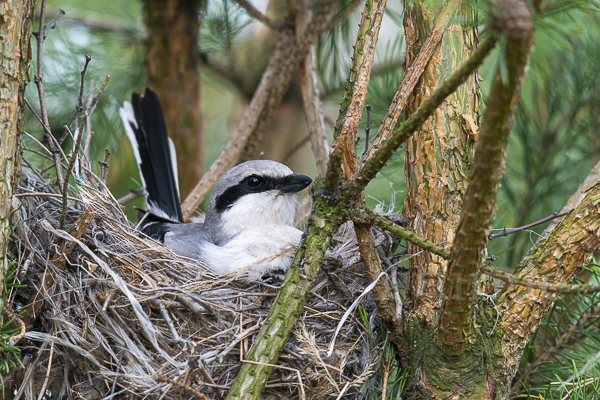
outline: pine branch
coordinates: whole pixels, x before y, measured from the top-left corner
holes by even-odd
[[[598,317],[600,310],[600,305],[595,306],[590,308],[581,316],[579,320],[556,339],[554,344],[546,348],[543,353],[530,362],[522,378],[515,383],[511,389],[511,394],[518,392],[520,388],[528,383],[534,371],[545,362],[556,352],[569,344],[579,340],[583,337],[583,333],[581,332],[590,321]]]
[[[482,63],[485,58],[495,46],[497,40],[496,36],[491,35],[482,42],[460,69],[455,72],[426,100],[422,104],[417,111],[412,114],[407,120],[398,127],[386,142],[367,159],[356,174],[347,184],[347,188],[353,193],[357,193],[363,190],[366,186],[377,174],[383,167],[395,152],[408,138],[417,129],[430,117],[438,106],[465,81],[468,76],[475,72]]]
[[[577,285],[550,283],[550,282],[538,281],[524,278],[520,276],[510,274],[489,266],[482,266],[479,268],[482,273],[501,280],[509,284],[519,285],[535,289],[539,289],[548,292],[554,293],[587,295],[600,292],[600,285],[581,284]]]
[[[244,10],[246,10],[251,17],[261,22],[265,25],[274,30],[274,31],[278,31],[280,29],[280,25],[254,7],[251,3],[246,0],[235,0]]]
[[[445,259],[450,259],[450,251],[425,239],[403,227],[398,225],[369,209],[357,208],[346,210],[348,218],[357,223],[373,225],[376,225],[385,230],[412,243]]]
[[[505,60],[508,71],[508,82],[498,70],[493,81],[476,148],[467,188],[464,198],[462,216],[457,229],[443,291],[445,299],[442,308],[438,337],[448,352],[460,352],[467,343],[466,339],[474,329],[473,318],[475,293],[479,278],[479,269],[487,242],[487,235],[496,202],[496,195],[504,165],[504,159],[512,125],[515,108],[520,97],[520,90],[525,74],[525,69],[533,43],[533,29],[530,21],[531,13],[525,0],[513,0],[504,5],[509,11],[500,15],[505,17],[497,23],[511,27],[513,23],[528,19],[529,24],[519,25],[520,29],[506,28],[500,32],[507,36]]]
[[[329,196],[335,193],[337,184],[341,179],[348,180],[355,174],[357,168],[356,139],[365,102],[381,20],[386,1],[379,1],[372,4],[367,2],[363,11],[352,59],[352,64],[347,82],[345,94],[342,102],[334,130],[334,142],[331,149],[329,162],[326,175],[326,192]]]
[[[593,255],[600,247],[600,237],[597,233],[600,229],[600,184],[596,183],[587,192],[583,200],[573,208],[548,236],[536,246],[517,268],[514,275],[529,282],[564,284],[570,281],[581,268],[592,260]],[[501,376],[512,377],[521,358],[523,348],[536,330],[556,298],[556,293],[521,285],[507,283],[499,294],[496,303],[501,313],[498,327],[504,334],[506,339],[502,341],[502,352],[508,360],[500,372]]]

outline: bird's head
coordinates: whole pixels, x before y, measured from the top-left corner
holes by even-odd
[[[296,201],[295,194],[308,186],[313,180],[307,176],[295,174],[291,169],[280,163],[269,160],[256,160],[246,162],[236,166],[228,171],[220,178],[210,199],[206,213],[206,221],[211,231],[212,240],[216,243],[229,240],[240,232],[250,229],[269,229],[269,226],[280,225],[293,225],[296,209]]]

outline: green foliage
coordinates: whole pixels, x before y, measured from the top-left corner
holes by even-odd
[[[600,48],[596,45],[600,39],[600,14],[587,12],[569,2],[564,2],[564,13],[553,13],[542,19],[538,19],[536,42],[520,103],[518,107],[506,161],[506,170],[498,196],[498,212],[493,225],[497,228],[521,226],[533,222],[560,210],[600,157],[598,137],[600,122],[597,117],[600,113]],[[498,264],[514,268],[535,241],[537,234],[548,225],[541,225],[530,231],[513,235],[505,239],[497,239],[490,243],[490,252],[498,258]],[[482,86],[485,94],[493,71],[488,64],[488,69],[481,71],[485,82]]]
[[[395,347],[392,343],[388,341],[388,332],[385,326],[375,327],[373,318],[369,318],[366,309],[364,305],[360,305],[358,309],[361,320],[366,330],[367,337],[366,340],[369,346],[379,350],[381,367],[376,374],[361,387],[362,399],[377,400],[381,399],[382,386],[384,383],[384,370],[387,375],[386,400],[402,400],[401,396],[406,382],[407,372],[401,370],[398,360]]]
[[[598,293],[590,296],[580,295],[567,295],[559,296],[531,341],[526,347],[517,379],[521,381],[524,387],[520,393],[535,396],[541,395],[546,399],[558,399],[568,395],[568,399],[593,399],[598,398],[600,387],[600,315],[594,313],[593,307],[597,305],[600,299]],[[600,265],[594,263],[586,271],[591,275],[590,282],[600,282]],[[575,279],[573,283],[583,283],[582,279]]]
[[[4,323],[0,328],[0,385],[1,386],[3,398],[5,389],[2,376],[8,373],[11,368],[22,367],[23,365],[20,358],[21,349],[17,347],[7,339],[13,336],[17,335],[20,330],[10,326],[16,318],[12,318]],[[12,261],[9,267],[6,277],[6,286],[5,295],[3,301],[7,301],[12,289],[27,286],[21,284],[15,283],[15,277],[18,268],[15,261]]]

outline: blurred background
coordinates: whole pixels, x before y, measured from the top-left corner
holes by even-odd
[[[498,205],[494,228],[515,227],[540,219],[560,209],[600,158],[599,144],[600,126],[600,19],[596,2],[562,1],[548,2],[544,17],[536,20],[538,32],[506,160],[506,171],[498,197]],[[115,1],[85,2],[74,0],[48,0],[47,21],[62,9],[67,13],[54,30],[48,31],[44,50],[45,86],[52,131],[60,136],[75,111],[81,72],[87,54],[92,57],[86,76],[86,94],[93,81],[97,88],[108,74],[111,80],[94,114],[92,129],[91,160],[103,160],[105,147],[111,152],[107,183],[117,199],[140,186],[138,171],[118,114],[122,101],[130,99],[132,91],[142,91],[149,82],[144,61],[148,29],[144,25],[142,1]],[[254,20],[233,0],[205,0],[200,9],[201,100],[204,129],[204,170],[208,168],[223,148],[241,118],[265,67],[276,41],[276,33]],[[330,142],[346,79],[362,5],[355,7],[354,0],[343,3],[350,12],[345,21],[319,38],[317,60],[320,92],[324,107],[326,132]],[[308,138],[299,85],[295,78],[255,155],[287,163],[295,172],[315,176],[316,169]],[[376,130],[403,76],[402,65],[405,51],[401,2],[390,2],[383,21],[367,102],[371,107],[372,130]],[[382,204],[401,213],[405,193],[403,154],[400,150],[367,190],[368,206]],[[497,265],[515,266],[536,239],[545,224],[531,230],[491,241],[489,253],[500,259]],[[280,0],[250,2],[275,20],[286,12],[287,2]],[[484,102],[492,74],[498,66],[498,50],[479,71]],[[28,111],[26,131],[40,139],[42,134],[36,119]],[[35,86],[30,83],[25,94],[34,108],[39,108]],[[143,198],[126,205],[129,218],[136,220],[134,206],[143,207]],[[364,148],[365,115],[362,122],[359,152]],[[38,166],[50,167],[48,160],[35,160]],[[67,153],[72,146],[68,140],[64,146]],[[34,147],[26,137],[26,146]]]

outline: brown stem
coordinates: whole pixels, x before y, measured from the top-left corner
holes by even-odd
[[[42,0],[41,5],[39,31],[33,33],[37,40],[37,72],[34,81],[38,90],[38,94],[41,112],[41,120],[44,131],[44,137],[52,153],[57,175],[57,180],[59,188],[63,188],[64,182],[61,165],[60,152],[56,145],[50,136],[52,136],[49,126],[48,114],[43,83],[43,45],[45,38],[45,30],[54,28],[59,17],[48,27],[45,26],[45,20],[46,0]],[[61,9],[59,15],[65,14]]]
[[[235,0],[241,7],[247,11],[250,16],[257,20],[261,22],[270,28],[276,31],[280,30],[280,25],[254,7],[251,3],[246,0]]]

